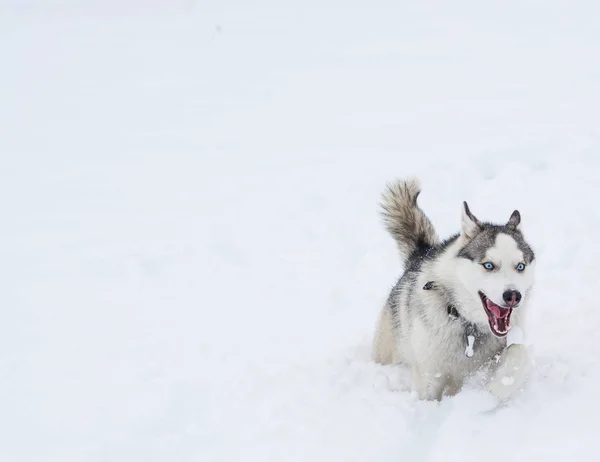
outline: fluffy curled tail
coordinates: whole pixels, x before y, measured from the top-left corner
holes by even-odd
[[[388,185],[383,195],[381,206],[385,225],[387,229],[396,241],[404,264],[406,264],[410,257],[416,252],[425,251],[438,243],[439,239],[430,220],[417,205],[417,198],[421,191],[420,181],[415,178],[399,181]]]

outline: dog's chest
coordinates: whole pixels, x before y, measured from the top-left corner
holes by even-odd
[[[488,334],[483,334],[466,329],[460,328],[453,334],[451,339],[438,347],[443,351],[448,368],[452,370],[462,370],[466,373],[473,372],[487,362],[492,360],[499,353],[505,345],[505,341]]]

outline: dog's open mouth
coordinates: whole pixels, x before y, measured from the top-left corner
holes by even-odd
[[[502,337],[506,336],[511,327],[510,322],[510,317],[512,312],[512,308],[504,307],[495,304],[480,291],[479,294],[483,305],[488,317],[490,327],[494,335],[498,337]]]

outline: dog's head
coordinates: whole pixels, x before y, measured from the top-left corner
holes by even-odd
[[[473,308],[462,314],[470,321],[482,325],[488,324],[493,334],[498,337],[504,337],[511,328],[511,314],[524,306],[533,286],[534,278],[535,254],[527,243],[520,228],[521,217],[519,212],[515,209],[506,224],[502,225],[481,222],[471,212],[466,202],[463,202],[461,237],[463,245],[458,254],[457,275],[466,290],[465,295],[469,300],[468,305]]]

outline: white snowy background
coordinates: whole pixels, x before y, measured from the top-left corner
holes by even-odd
[[[600,6],[592,1],[427,2],[312,0],[151,0],[0,0],[0,462],[467,461],[596,461],[600,422],[600,313],[598,295],[600,209]],[[443,236],[459,229],[461,201],[467,200],[480,219],[504,222],[516,207],[522,212],[524,229],[538,256],[537,292],[528,330],[535,367],[525,388],[508,404],[493,410],[475,383],[441,403],[419,402],[410,397],[406,370],[372,364],[368,350],[379,309],[402,270],[392,239],[384,232],[378,213],[379,196],[387,180],[417,174],[424,185],[420,202]]]

